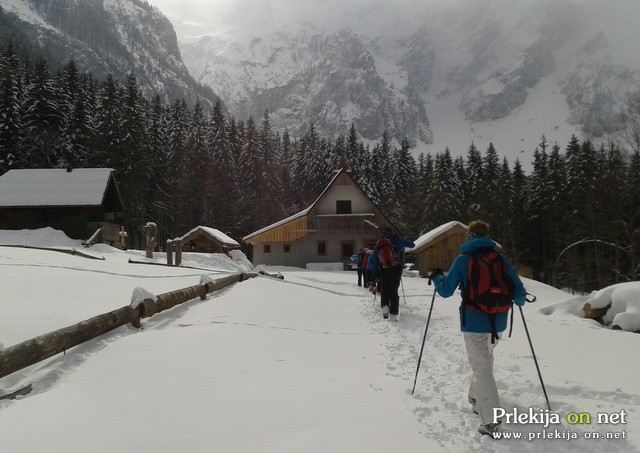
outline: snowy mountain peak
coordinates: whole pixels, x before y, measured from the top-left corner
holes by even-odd
[[[418,2],[403,0],[391,7],[380,2],[356,2],[332,12],[336,2],[329,1],[297,7],[287,2],[270,5],[275,22],[268,27],[244,28],[240,16],[224,12],[234,20],[234,34],[225,36],[218,27],[215,42],[234,42],[233,52],[224,53],[203,38],[199,41],[179,39],[185,63],[197,80],[219,92],[236,116],[261,115],[269,108],[275,128],[287,128],[295,134],[312,122],[328,136],[344,131],[344,125],[352,121],[363,138],[379,139],[386,128],[395,139],[407,135],[424,151],[441,151],[448,146],[454,154],[465,154],[472,141],[481,149],[493,142],[500,152],[512,157],[532,153],[544,133],[550,142],[566,143],[572,134],[594,137],[604,136],[608,128],[616,128],[615,119],[628,92],[640,90],[640,50],[634,45],[640,37],[632,18],[640,16],[640,3],[628,0],[591,2],[576,0],[481,0],[474,2]],[[272,30],[279,19],[284,26],[278,33]],[[199,30],[207,28],[204,19]]]
[[[377,139],[383,129],[399,141],[407,134],[429,142],[431,133],[423,107],[417,98],[387,84],[378,72],[375,59],[361,38],[350,29],[343,29],[328,35],[319,34],[278,32],[261,36],[250,35],[227,37],[216,35],[205,36],[192,43],[182,43],[183,56],[197,80],[212,87],[229,107],[232,113],[240,118],[261,116],[268,109],[273,123],[279,127],[287,128],[295,134],[304,133],[310,124],[314,123],[320,133],[330,136],[347,132],[352,121],[364,138]]]

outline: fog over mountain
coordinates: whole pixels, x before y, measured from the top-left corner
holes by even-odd
[[[152,0],[174,25],[184,63],[196,80],[211,87],[237,118],[261,117],[268,108],[275,128],[288,128],[294,135],[302,133],[312,123],[327,137],[346,132],[352,121],[364,140],[377,141],[385,129],[396,141],[407,135],[419,151],[439,152],[448,146],[454,155],[465,153],[472,142],[483,151],[492,141],[500,153],[527,164],[542,135],[564,147],[573,133],[582,138],[608,138],[615,127],[615,119],[628,93],[640,90],[640,49],[637,45],[640,32],[635,22],[640,15],[640,2],[633,0],[566,0],[384,1],[380,0],[326,1],[288,0],[257,2],[247,0],[199,1]]]

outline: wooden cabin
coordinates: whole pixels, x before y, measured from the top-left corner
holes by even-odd
[[[436,268],[441,268],[447,272],[454,260],[460,253],[459,247],[465,242],[468,228],[465,224],[457,221],[453,221],[442,225],[420,236],[415,242],[415,247],[411,249],[407,249],[406,253],[417,255],[418,269],[420,276],[426,277],[429,270]]]
[[[181,237],[179,238],[183,252],[218,253],[222,253],[227,254],[231,250],[240,248],[240,244],[236,241],[221,231],[214,228],[203,226],[197,226]]]
[[[101,241],[117,246],[119,242],[120,226],[123,222],[123,202],[114,175],[114,170],[106,168],[66,169],[18,169],[10,170],[0,177],[0,229],[16,230],[49,227],[63,231],[69,237],[75,239],[87,239],[93,236],[101,236]]]
[[[254,264],[281,265],[304,267],[311,263],[343,263],[343,268],[347,268],[350,257],[364,247],[373,247],[381,232],[364,220],[370,221],[380,228],[386,228],[396,232],[398,231],[356,183],[348,170],[342,169],[337,172],[328,185],[312,205],[300,212],[273,224],[245,236],[242,240],[252,246],[252,260]]]

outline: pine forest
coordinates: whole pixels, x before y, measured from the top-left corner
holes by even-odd
[[[142,225],[152,220],[158,224],[160,245],[198,225],[213,226],[241,242],[243,236],[309,207],[327,185],[336,169],[347,166],[358,183],[406,237],[413,239],[445,222],[480,218],[492,224],[492,235],[523,274],[556,286],[585,292],[618,282],[639,279],[640,261],[640,95],[631,96],[626,111],[626,141],[614,140],[598,145],[587,139],[567,137],[567,144],[548,143],[543,135],[533,154],[531,174],[526,174],[520,161],[509,162],[491,145],[483,151],[470,144],[465,156],[454,157],[449,149],[413,158],[407,138],[395,147],[385,131],[373,146],[361,143],[353,124],[348,135],[330,139],[319,136],[312,123],[301,138],[292,139],[287,131],[273,130],[267,110],[261,118],[230,118],[219,101],[208,112],[198,103],[190,107],[183,99],[167,103],[159,96],[147,98],[141,93],[134,73],[125,80],[97,80],[79,70],[73,61],[54,74],[44,59],[31,63],[19,57],[10,44],[0,54],[0,175],[13,168],[107,167],[115,169],[123,200],[130,247],[144,248]]]

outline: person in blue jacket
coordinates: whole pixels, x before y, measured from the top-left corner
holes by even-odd
[[[373,250],[369,250],[367,260],[368,283],[370,291],[376,293],[379,289],[378,287],[379,285],[378,266],[377,253]]]
[[[461,329],[463,334],[469,362],[472,370],[472,376],[468,394],[468,398],[474,412],[480,416],[481,424],[478,430],[481,434],[494,435],[500,421],[493,421],[493,409],[501,407],[493,371],[493,350],[496,344],[491,341],[492,329],[489,317],[486,313],[476,311],[461,303],[460,309]],[[468,263],[471,258],[469,253],[482,248],[493,248],[500,252],[500,246],[488,237],[490,225],[480,220],[475,220],[469,224],[468,239],[460,248],[461,253],[453,262],[445,277],[441,269],[432,270],[431,277],[438,294],[445,298],[451,296],[461,284],[463,295],[468,282]],[[514,284],[514,303],[520,306],[524,305],[527,293],[521,280],[511,263],[504,255],[500,255]],[[506,329],[508,321],[508,311],[496,315],[495,322],[496,332],[502,332]]]

